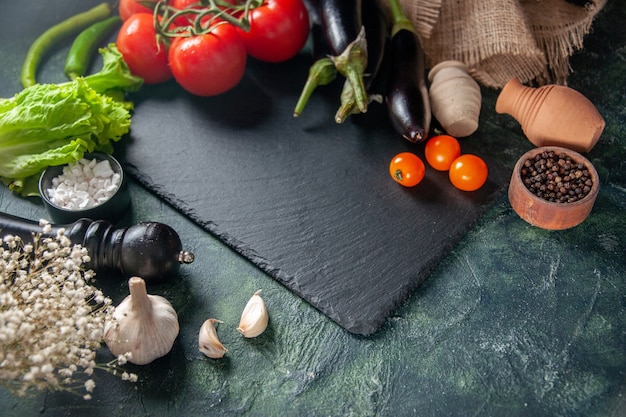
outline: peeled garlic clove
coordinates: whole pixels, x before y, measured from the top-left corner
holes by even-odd
[[[128,282],[130,294],[115,308],[112,319],[104,323],[104,340],[111,353],[116,356],[130,354],[128,361],[137,365],[147,364],[169,353],[179,332],[179,326],[177,314],[171,304],[162,296],[147,294],[145,281],[138,277],[131,277]]]
[[[252,338],[258,336],[264,332],[268,324],[269,318],[266,306],[264,300],[258,295],[262,290],[257,290],[247,303],[242,313],[239,325],[237,329],[245,338]]]
[[[204,322],[200,329],[198,340],[199,346],[199,350],[206,356],[210,358],[216,358],[214,359],[222,358],[228,351],[219,340],[217,334],[215,326],[216,323],[222,323],[222,321],[211,318]]]

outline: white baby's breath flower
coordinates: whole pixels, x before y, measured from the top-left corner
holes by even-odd
[[[15,247],[16,247],[16,237],[13,235],[7,235],[3,237],[3,242],[11,249]]]
[[[87,393],[82,397],[89,400],[96,384],[91,377],[95,369],[103,369],[114,374],[123,374],[118,367],[126,363],[127,357],[123,356],[103,365],[96,364],[96,352],[102,345],[104,323],[114,312],[113,302],[98,289],[88,284],[95,274],[83,267],[89,259],[87,250],[79,245],[73,245],[61,228],[55,238],[45,237],[41,234],[34,236],[33,242],[23,242],[19,236],[5,235],[0,242],[0,385],[17,395],[23,395],[32,390],[64,390],[73,392],[82,385]],[[43,219],[40,223],[44,234],[50,236],[53,227]],[[136,382],[136,375],[128,374],[122,379]]]
[[[119,365],[123,365],[127,363],[127,356],[125,355],[118,355],[117,361]]]
[[[40,367],[40,372],[43,374],[52,374],[54,371],[54,367],[52,364],[48,363],[45,364]]]
[[[94,389],[96,384],[95,383],[92,379],[88,379],[90,380],[85,381],[85,390],[90,393],[92,393]]]
[[[42,363],[44,359],[42,355],[38,353],[31,355],[30,358],[29,358],[31,362],[35,364]]]

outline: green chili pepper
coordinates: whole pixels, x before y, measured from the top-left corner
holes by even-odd
[[[108,18],[102,21],[96,22],[80,33],[73,42],[66,58],[64,72],[69,79],[73,80],[77,77],[85,75],[91,58],[100,44],[121,22],[121,18],[116,15]]]
[[[51,27],[38,37],[33,43],[28,51],[20,73],[20,80],[24,88],[37,84],[36,77],[37,69],[45,53],[49,51],[53,45],[65,38],[81,31],[92,24],[110,16],[112,12],[110,4],[105,2],[86,11],[73,16]]]

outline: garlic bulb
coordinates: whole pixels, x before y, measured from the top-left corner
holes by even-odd
[[[258,336],[264,332],[268,324],[269,318],[266,306],[264,300],[258,295],[262,290],[257,290],[247,303],[242,313],[239,325],[237,329],[244,337],[251,338]]]
[[[204,322],[200,329],[198,340],[199,346],[199,350],[206,356],[210,358],[216,358],[214,359],[222,358],[228,351],[222,344],[218,338],[215,326],[216,323],[222,323],[222,321],[211,318]]]
[[[145,281],[138,277],[131,277],[128,282],[130,293],[115,309],[112,320],[105,323],[104,334],[104,339],[107,346],[112,353],[117,356],[130,353],[129,362],[139,365],[147,364],[160,357],[164,356],[170,351],[179,332],[179,326],[177,314],[171,304],[164,297],[147,294]]]

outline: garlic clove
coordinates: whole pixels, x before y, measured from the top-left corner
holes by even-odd
[[[198,339],[199,349],[206,357],[217,359],[222,358],[228,351],[222,344],[218,338],[216,330],[215,324],[223,322],[216,319],[210,318],[205,321],[201,327],[200,330]]]
[[[267,308],[264,301],[259,294],[262,290],[257,290],[247,303],[242,313],[239,325],[238,325],[237,329],[245,338],[252,338],[258,336],[264,332],[268,325],[269,319]]]
[[[113,318],[105,323],[104,330],[104,340],[111,353],[116,356],[130,354],[129,362],[138,365],[144,365],[169,353],[179,332],[179,326],[177,313],[166,298],[156,295],[147,294],[145,281],[138,277],[131,277],[128,282],[130,294],[114,309]]]

